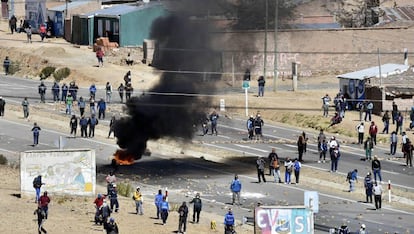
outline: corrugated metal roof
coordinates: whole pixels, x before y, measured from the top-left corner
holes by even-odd
[[[388,8],[383,8],[384,13],[383,20],[386,21],[414,21],[414,6],[406,6],[402,7]]]
[[[362,80],[375,77],[379,77],[379,66],[374,66],[376,67],[373,67],[357,71],[344,74],[336,76],[338,77],[336,78],[345,79],[353,79]],[[386,77],[390,75],[393,75],[402,73],[408,70],[409,66],[408,65],[400,64],[383,64],[385,65],[381,65],[381,75],[382,77]]]
[[[92,1],[71,1],[73,2],[69,2],[67,7],[66,9],[66,4],[60,5],[55,7],[49,8],[47,9],[50,11],[64,12],[67,9],[71,9],[76,8],[80,6],[85,5],[91,2]]]
[[[152,7],[158,5],[162,5],[158,3],[149,3],[144,5],[128,4],[121,4],[91,12],[89,12],[83,15],[92,16],[118,16],[129,13],[135,11],[141,10]]]

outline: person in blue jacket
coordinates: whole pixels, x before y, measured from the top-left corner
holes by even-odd
[[[237,197],[237,204],[240,205],[240,194],[242,186],[242,185],[239,179],[238,180],[238,175],[235,175],[234,179],[231,184],[230,188],[232,192],[233,196],[232,197],[232,204],[234,205]]]
[[[231,208],[230,207],[227,213],[224,218],[225,232],[226,234],[229,231],[233,231],[235,222],[235,218],[234,216]]]

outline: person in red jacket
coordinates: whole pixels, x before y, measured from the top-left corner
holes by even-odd
[[[41,24],[39,30],[42,43],[43,42],[45,37],[46,37],[47,33],[47,30],[45,24]]]
[[[48,195],[47,191],[45,191],[41,197],[40,196],[39,202],[38,204],[41,209],[45,212],[45,217],[43,218],[47,219],[48,215],[48,205],[50,202],[51,201]]]
[[[369,133],[372,140],[374,144],[375,146],[376,144],[376,138],[378,130],[378,127],[376,126],[374,121],[372,121],[370,126],[369,129]]]
[[[103,66],[103,62],[104,52],[102,48],[98,48],[96,52],[96,56],[98,60],[98,67]]]

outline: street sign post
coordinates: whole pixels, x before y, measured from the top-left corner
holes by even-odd
[[[245,113],[247,117],[248,115],[248,90],[250,87],[250,81],[246,80],[243,80],[242,87],[245,91],[245,111],[246,109]]]

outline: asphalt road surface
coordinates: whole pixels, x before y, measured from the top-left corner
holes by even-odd
[[[207,148],[206,153],[214,154],[216,148],[227,150],[240,157],[229,159],[225,164],[184,155],[164,154],[154,154],[149,157],[145,157],[133,165],[119,168],[120,176],[127,178],[139,178],[140,184],[144,186],[147,195],[152,194],[159,188],[168,188],[171,194],[170,198],[173,203],[191,199],[195,192],[201,192],[205,203],[203,210],[224,215],[223,206],[230,206],[231,196],[229,185],[235,173],[239,174],[243,184],[242,197],[242,205],[234,207],[236,218],[241,220],[243,216],[253,217],[252,209],[258,201],[266,205],[304,205],[304,191],[318,191],[318,187],[309,187],[304,184],[298,186],[272,183],[258,184],[254,166],[242,161],[252,161],[258,156],[267,156],[272,147],[276,148],[280,157],[293,157],[297,156],[296,139],[303,130],[265,124],[264,131],[265,140],[279,140],[283,143],[251,143],[246,141],[245,119],[227,119],[222,117],[219,121],[218,136],[196,136],[194,140],[203,143]],[[414,211],[409,209],[400,210],[391,208],[384,202],[381,211],[373,210],[373,204],[368,204],[342,197],[336,193],[327,193],[319,192],[319,213],[315,214],[315,233],[324,233],[328,227],[337,227],[345,221],[349,221],[350,230],[357,230],[359,223],[365,223],[371,233],[403,233],[414,230]],[[57,148],[57,139],[63,137],[65,144],[65,148],[90,148],[96,151],[99,177],[103,177],[110,168],[108,158],[118,148],[113,141],[102,141],[94,139],[68,138],[68,132],[59,132],[41,126],[40,143],[35,149],[50,149]],[[13,160],[17,160],[18,153],[27,150],[33,150],[31,130],[32,124],[0,119],[0,152]],[[29,97],[32,106],[38,105],[37,87],[40,82],[24,79],[1,78],[0,83],[0,95],[4,97],[8,103],[20,104],[23,97]],[[413,168],[406,168],[401,161],[383,160],[382,165],[383,181],[391,180],[394,186],[406,189],[407,192],[414,192],[412,177],[414,172]],[[341,144],[342,155],[338,173],[345,175],[351,169],[355,168],[359,170],[361,175],[365,175],[365,171],[370,168],[370,164],[361,160],[364,156],[364,152],[358,145],[348,144]],[[316,145],[309,143],[307,153],[304,157],[304,167],[311,167],[317,170],[329,170],[329,163],[323,164],[317,164],[318,155]],[[387,158],[388,148],[376,147],[374,154]],[[79,94],[84,97],[88,96],[88,89],[80,89]],[[308,132],[308,138],[314,138],[316,133]],[[47,97],[50,101],[51,96],[49,88]],[[113,95],[116,102],[117,95]]]

